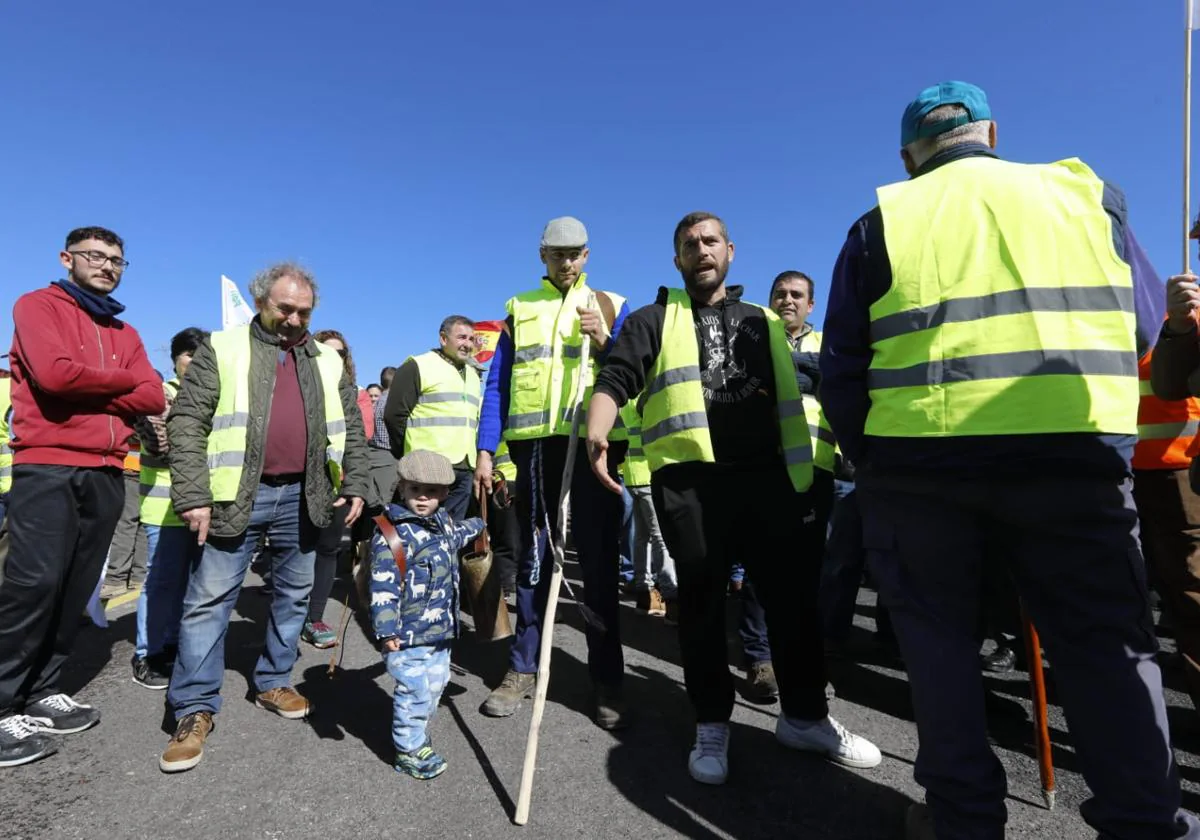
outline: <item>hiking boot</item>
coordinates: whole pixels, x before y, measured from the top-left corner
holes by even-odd
[[[270,711],[286,719],[302,719],[307,717],[311,710],[311,704],[291,686],[284,686],[259,693],[256,697],[255,706]]]
[[[750,700],[765,703],[775,701],[779,695],[779,688],[771,660],[752,662],[747,670],[747,693]]]
[[[849,767],[864,769],[877,766],[883,760],[879,749],[866,739],[853,734],[831,717],[814,722],[802,721],[780,714],[776,727],[776,738],[782,745],[794,749],[821,753],[830,761]]]
[[[101,716],[99,710],[89,705],[78,703],[68,695],[60,693],[46,697],[26,707],[25,715],[33,721],[33,725],[38,731],[55,734],[71,734],[83,731],[98,723]]]
[[[906,813],[905,830],[905,840],[936,840],[931,813],[927,805],[915,803],[909,806]]]
[[[300,639],[319,649],[326,649],[334,647],[338,644],[337,634],[333,629],[323,622],[311,622],[305,621]]]
[[[154,690],[163,690],[168,687],[170,680],[169,673],[160,670],[159,657],[138,657],[134,654],[131,661],[133,674],[132,681],[146,688]]]
[[[15,766],[32,762],[55,753],[58,747],[51,738],[40,734],[32,719],[25,715],[11,715],[0,719],[0,767]]]
[[[665,601],[664,621],[667,626],[678,626],[679,622],[679,604],[677,599],[670,599]]]
[[[595,707],[594,722],[602,729],[610,731],[626,728],[630,722],[630,714],[620,686],[598,684],[595,689]]]
[[[666,612],[666,602],[660,590],[656,588],[652,588],[649,592],[649,601],[645,612],[650,616],[664,616]]]
[[[699,723],[697,727],[696,741],[689,755],[688,766],[689,773],[693,779],[704,784],[721,785],[726,782],[728,775],[728,759],[729,725],[725,723]]]
[[[431,743],[427,740],[423,745],[413,752],[408,753],[397,751],[394,767],[397,772],[404,773],[418,780],[430,780],[442,774],[447,768],[447,762],[432,749]]]
[[[160,770],[167,773],[181,772],[192,769],[201,761],[205,742],[214,727],[212,714],[206,711],[188,714],[178,721],[176,731],[159,760]]]
[[[520,673],[510,669],[505,675],[500,685],[490,693],[483,705],[481,710],[483,714],[492,717],[504,717],[511,716],[519,706],[521,700],[532,697],[536,682],[536,674],[531,674]]]

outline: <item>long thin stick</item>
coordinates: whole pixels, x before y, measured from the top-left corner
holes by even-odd
[[[1187,9],[1185,59],[1183,129],[1184,138],[1183,163],[1183,231],[1182,250],[1183,274],[1190,274],[1190,238],[1191,222],[1190,199],[1191,142],[1191,102],[1192,48],[1194,9],[1194,0],[1187,0],[1186,5]]]
[[[1048,809],[1053,810],[1055,803],[1055,783],[1051,743],[1048,730],[1048,711],[1044,673],[1042,662],[1040,639],[1034,625],[1022,605],[1022,618],[1027,647],[1027,652],[1034,717],[1034,736],[1043,798]]]
[[[574,412],[560,489],[557,534],[551,538],[554,561],[547,602],[542,624],[538,669],[533,707],[523,764],[522,774],[514,820],[515,825],[525,825],[529,818],[540,728],[548,693],[555,618],[560,589],[562,585],[570,491],[573,475],[583,408],[591,342],[589,336],[584,335],[578,379],[573,397]],[[589,307],[593,309],[595,305],[593,296],[589,301]]]

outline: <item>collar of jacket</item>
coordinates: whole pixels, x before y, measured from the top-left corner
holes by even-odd
[[[993,149],[985,144],[971,143],[952,147],[937,153],[923,164],[911,175],[910,180],[921,176],[949,163],[968,157],[984,157],[999,158]]]
[[[393,524],[411,523],[419,525],[427,530],[438,532],[449,532],[449,516],[444,507],[439,507],[431,517],[423,517],[413,512],[401,503],[394,503],[388,506],[388,515]]]
[[[260,342],[282,349],[282,341],[279,336],[266,330],[261,323],[260,316],[256,315],[251,323],[251,335]],[[307,331],[304,336],[289,349],[294,349],[311,357],[317,356],[319,352],[315,342],[310,340],[311,336]]]
[[[806,321],[798,335],[793,336],[788,332],[788,340],[794,350],[802,340],[805,337],[813,332],[814,328],[810,323]]]
[[[722,300],[717,302],[710,307],[704,307],[695,300],[694,296],[689,295],[692,301],[693,309],[708,308],[718,308],[723,306],[728,303],[733,303],[740,302],[744,289],[742,285],[727,285],[725,297]],[[668,298],[669,288],[664,286],[659,288],[657,303],[660,305],[665,305]]]

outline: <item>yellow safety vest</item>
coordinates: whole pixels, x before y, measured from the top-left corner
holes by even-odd
[[[244,465],[249,417],[249,380],[251,364],[251,338],[249,325],[212,333],[210,339],[218,365],[221,389],[208,440],[207,461],[210,474],[210,488],[215,502],[230,502],[236,499]],[[318,354],[315,359],[321,384],[326,422],[326,456],[330,476],[335,492],[340,489],[346,437],[346,420],[339,391],[339,384],[344,372],[343,362],[335,350],[317,341]]]
[[[870,307],[870,338],[873,354],[867,378],[871,404],[866,422],[867,435],[890,437],[931,437],[1057,433],[1137,434],[1138,391],[1134,302],[1130,267],[1118,257],[1113,245],[1111,221],[1102,206],[1103,182],[1077,158],[1041,166],[977,157],[957,160],[912,180],[879,188],[878,195],[893,281],[887,293]]]
[[[685,289],[668,289],[661,350],[649,374],[641,430],[642,447],[652,472],[672,464],[695,461],[715,462],[701,382],[699,347],[691,301]],[[783,457],[790,479],[797,492],[808,491],[813,479],[813,452],[803,405],[799,391],[783,322],[770,309],[762,308],[767,321]]]
[[[9,445],[10,438],[9,413],[12,404],[11,399],[11,377],[0,378],[0,494],[9,492],[12,485],[13,453]]]
[[[476,460],[476,440],[481,401],[480,377],[470,364],[458,368],[437,351],[430,351],[412,358],[417,364],[421,386],[419,398],[408,419],[405,436],[405,452],[420,449],[430,450],[448,458],[452,464],[466,463],[473,468]]]
[[[838,449],[836,439],[825,417],[817,396],[812,394],[802,393],[801,397],[803,402],[813,448],[813,460],[814,466],[832,473],[835,467]],[[814,330],[801,336],[797,353],[819,353],[822,342],[822,333]]]
[[[520,294],[507,302],[506,309],[513,322],[514,357],[511,376],[509,412],[504,437],[508,440],[526,440],[571,434],[574,408],[573,401],[578,376],[584,375],[586,390],[583,403],[585,413],[599,366],[592,351],[587,369],[581,371],[580,364],[584,338],[580,330],[577,307],[587,308],[592,290],[587,286],[584,272],[564,296],[548,279],[543,278],[539,289]],[[624,440],[626,435],[623,425],[614,427],[609,440]],[[624,301],[621,296],[606,292],[618,313]],[[586,434],[586,412],[580,422],[580,435]]]
[[[174,511],[170,499],[171,479],[167,457],[144,452],[142,455],[139,482],[139,514],[141,523],[166,527],[176,527],[184,524]],[[178,380],[173,379],[164,383],[164,388],[169,394],[169,401],[173,401],[178,392],[180,384]]]
[[[637,410],[636,399],[630,401],[621,409],[621,417],[628,434],[628,451],[621,465],[621,472],[625,485],[632,487],[648,486],[651,482],[651,469],[643,448],[641,431],[642,419]]]
[[[501,473],[507,483],[511,483],[515,482],[517,478],[517,469],[509,451],[507,441],[502,440],[497,448],[493,462],[493,470]]]

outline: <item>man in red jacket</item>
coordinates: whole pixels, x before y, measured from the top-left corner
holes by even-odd
[[[99,711],[58,691],[57,679],[71,649],[84,610],[98,579],[124,500],[122,466],[134,416],[160,414],[165,408],[162,385],[135,330],[115,317],[125,308],[108,295],[117,288],[126,266],[121,238],[104,228],[73,229],[60,256],[69,278],[20,297],[13,308],[14,338],[11,352],[13,481],[8,509],[9,551],[4,578],[0,585],[0,767],[27,763],[54,752],[57,745],[43,733],[64,734],[82,731],[99,722]]]

